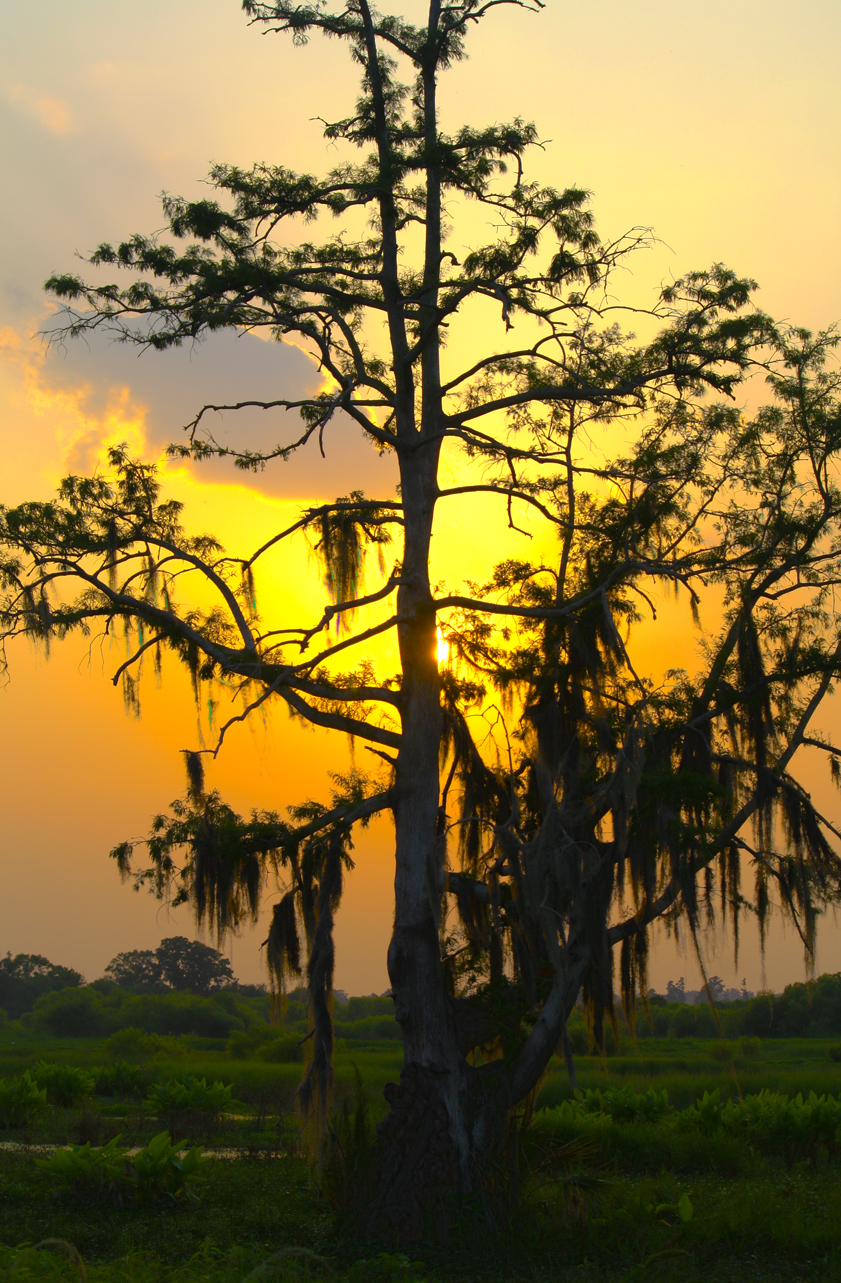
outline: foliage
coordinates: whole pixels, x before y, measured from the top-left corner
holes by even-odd
[[[722,1101],[720,1090],[707,1091],[685,1110],[677,1111],[670,1107],[666,1091],[637,1093],[630,1086],[619,1089],[576,1091],[574,1098],[552,1109],[540,1111],[536,1117],[535,1130],[550,1134],[585,1120],[601,1125],[609,1121],[617,1124],[635,1122],[661,1123],[683,1131],[697,1131],[708,1137],[721,1131],[734,1136],[750,1137],[751,1142],[772,1153],[782,1153],[794,1157],[809,1157],[821,1149],[841,1149],[841,1099],[827,1094],[819,1096],[813,1091],[792,1097],[765,1089],[758,1093]]]
[[[24,1127],[47,1108],[47,1091],[36,1082],[29,1070],[15,1079],[0,1078],[0,1127]]]
[[[255,1023],[246,1030],[235,1031],[228,1040],[226,1046],[226,1054],[236,1059],[248,1059],[260,1054],[263,1049],[274,1040],[282,1036],[281,1031],[275,1026],[264,1024]]]
[[[49,1062],[41,1061],[33,1068],[32,1075],[39,1088],[46,1089],[48,1097],[54,1104],[64,1108],[73,1108],[81,1103],[94,1092],[95,1080],[92,1074],[79,1067],[64,1063]]]
[[[155,1200],[164,1197],[175,1198],[187,1191],[186,1186],[200,1173],[202,1166],[210,1160],[202,1157],[201,1147],[192,1147],[181,1157],[187,1142],[172,1142],[168,1132],[164,1131],[152,1139],[147,1146],[139,1151],[132,1160],[132,1176],[137,1182],[137,1197],[141,1202]]]
[[[83,983],[83,976],[73,969],[52,964],[44,957],[39,955],[19,954],[13,957],[10,952],[4,958],[0,958],[0,1005],[13,1020],[33,1008],[37,999],[47,993],[70,987],[77,987]]]
[[[93,986],[66,989],[44,995],[35,1001],[32,1017],[34,1028],[57,1036],[80,1037],[113,1033],[129,1028],[155,1035],[174,1035],[191,1034],[207,1037],[226,1037],[235,1029],[242,1028],[253,1019],[243,1000],[222,989],[207,997],[188,992],[136,993],[110,985],[104,992]]]
[[[104,1009],[114,1025],[140,1028],[151,1034],[178,1036],[187,1034],[215,1038],[226,1037],[235,1029],[243,1027],[245,1020],[235,1006],[232,1012],[222,1002],[223,994],[207,997],[184,993],[161,994],[122,995],[118,1004],[109,1009],[107,1003],[117,995],[112,994],[104,1003]]]
[[[97,1095],[106,1097],[145,1096],[152,1082],[150,1073],[136,1064],[132,1064],[125,1060],[118,1060],[112,1064],[98,1067],[91,1071],[94,1078],[94,1090]]]
[[[643,1094],[636,1093],[629,1087],[624,1088],[577,1092],[575,1097],[585,1113],[603,1113],[620,1122],[639,1121],[657,1121],[669,1113],[670,1109],[666,1089],[658,1093],[652,1089]]]
[[[122,1203],[123,1194],[130,1193],[137,1202],[144,1203],[166,1197],[174,1199],[187,1192],[187,1186],[199,1173],[207,1159],[202,1157],[201,1147],[193,1147],[183,1154],[187,1142],[172,1142],[169,1133],[165,1131],[154,1137],[147,1145],[131,1155],[126,1147],[119,1145],[120,1137],[116,1137],[103,1147],[92,1147],[90,1143],[58,1150],[51,1158],[36,1160],[36,1165],[64,1189],[77,1193],[107,1192],[118,1205]]]
[[[823,1037],[841,1034],[841,973],[823,975],[809,984],[789,984],[780,995],[760,994],[745,1007],[741,1025],[746,1034],[762,1037]]]
[[[334,1025],[337,1034],[347,1040],[361,1040],[402,1039],[402,1030],[393,1013],[393,1003],[392,1010],[384,1014],[358,1019],[346,1019],[349,1013],[341,1012],[334,1015]]]
[[[126,1057],[136,1060],[142,1060],[155,1055],[166,1056],[170,1058],[186,1055],[186,1047],[181,1040],[169,1035],[148,1034],[137,1028],[127,1026],[110,1035],[104,1042],[104,1049],[108,1055],[119,1058]]]
[[[100,1034],[107,1031],[108,1025],[100,995],[92,987],[73,987],[47,993],[36,999],[33,1008],[33,1024],[35,1028],[59,1037],[66,1036],[82,1037]]]
[[[260,1058],[271,1063],[302,1063],[305,1058],[301,1038],[294,1035],[282,1035],[263,1043],[258,1053]]]
[[[181,935],[165,938],[157,949],[131,951],[118,954],[106,968],[104,973],[124,989],[150,990],[154,992],[183,991],[206,996],[215,990],[228,987],[235,981],[230,962],[217,950],[196,941],[191,941]]]
[[[209,1086],[205,1078],[199,1079],[191,1075],[182,1080],[174,1079],[153,1086],[146,1101],[148,1109],[159,1116],[168,1114],[195,1111],[217,1116],[230,1106],[232,1095],[232,1086],[216,1081]]]
[[[102,1147],[92,1147],[90,1143],[58,1149],[49,1159],[35,1159],[36,1166],[59,1184],[61,1188],[78,1192],[97,1192],[104,1188],[116,1189],[125,1172],[125,1162],[128,1151],[127,1147],[120,1147],[118,1135]]]
[[[672,1243],[682,1243],[693,1256],[649,1265],[651,1276],[680,1283],[753,1276],[778,1283],[799,1277],[813,1282],[834,1279],[841,1190],[838,1179],[841,1151],[835,1144],[807,1148],[760,1138],[751,1130],[729,1133],[721,1124],[707,1137],[696,1127],[680,1128],[668,1122],[622,1122],[597,1114],[578,1115],[569,1125],[540,1133],[544,1119],[557,1120],[556,1110],[536,1113],[532,1151],[541,1161],[536,1180],[524,1180],[526,1195],[515,1225],[501,1233],[488,1229],[482,1209],[466,1199],[443,1245],[432,1235],[409,1253],[428,1262],[420,1274],[447,1283],[492,1283],[501,1278],[517,1283],[555,1274],[561,1258],[568,1273],[620,1283],[631,1268]],[[288,1153],[280,1160],[260,1156],[210,1160],[203,1166],[202,1201],[189,1204],[175,1221],[160,1212],[171,1200],[135,1203],[136,1185],[127,1182],[122,1205],[132,1207],[131,1216],[115,1215],[107,1189],[86,1197],[50,1201],[50,1231],[79,1245],[92,1283],[238,1283],[275,1252],[277,1244],[300,1244],[327,1261],[339,1279],[365,1280],[376,1250],[352,1238],[359,1219],[335,1221],[309,1172]],[[591,1082],[623,1087],[631,1064],[637,1063],[637,1094],[663,1090],[659,1076],[644,1077],[657,1057],[681,1056],[680,1090],[668,1079],[669,1099],[682,1099],[701,1074],[715,1075],[721,1086],[719,1109],[737,1093],[731,1076],[711,1067],[702,1042],[677,1052],[672,1042],[646,1047],[647,1060],[631,1055],[605,1065],[595,1058],[578,1069]],[[0,1240],[19,1244],[44,1213],[46,1177],[34,1171],[31,1155],[0,1151]],[[822,1044],[780,1044],[769,1049],[776,1058],[755,1072],[770,1087],[784,1079],[806,1081],[821,1071],[829,1084],[835,1071]],[[608,1179],[598,1185],[598,1197],[566,1198],[566,1175],[583,1169]],[[318,1276],[314,1262],[288,1256],[271,1277],[295,1283]],[[245,1147],[255,1120],[231,1122],[223,1143]],[[591,1145],[588,1158],[563,1165],[561,1153],[583,1137]],[[45,1261],[30,1275],[25,1260],[12,1278],[47,1277]],[[693,1206],[693,1218],[684,1224],[677,1209],[684,1194]],[[14,1256],[11,1248],[0,1249],[0,1277]],[[364,1080],[373,1086],[367,1059],[360,1058]],[[745,1097],[761,1094],[744,1080]],[[374,1116],[379,1092],[370,1092]]]
[[[799,748],[817,748],[838,779],[839,752],[814,721],[841,668],[835,593],[841,569],[837,335],[776,325],[752,305],[753,283],[718,264],[666,285],[646,310],[642,340],[616,323],[615,277],[646,234],[601,240],[582,188],[556,190],[528,180],[524,165],[538,134],[527,122],[444,131],[438,83],[495,4],[432,0],[424,28],[350,0],[338,9],[246,0],[250,19],[302,42],[317,32],[341,41],[361,70],[361,93],[348,118],[325,124],[325,138],[351,156],[322,178],[269,165],[213,167],[213,199],[164,198],[165,233],[98,247],[91,266],[130,273],[125,285],[58,274],[47,285],[67,309],[59,337],[102,331],[162,350],[226,327],[303,344],[328,382],[315,395],[259,403],[300,415],[299,429],[273,451],[219,445],[206,425],[217,406],[200,408],[175,456],[227,456],[253,470],[350,425],[397,460],[401,481],[396,499],[350,494],[311,508],[255,550],[226,554],[214,536],[190,536],[154,467],[115,447],[95,476],[65,478],[53,503],[26,503],[0,513],[0,636],[44,641],[100,627],[129,646],[116,671],[129,711],[138,712],[141,663],[168,647],[188,669],[196,695],[228,688],[244,705],[214,735],[273,701],[309,723],[359,738],[387,769],[336,777],[331,799],[242,817],[205,785],[200,753],[187,753],[188,793],[153,821],[142,863],[129,842],[112,852],[122,875],[193,908],[197,921],[218,935],[256,917],[267,880],[280,889],[265,947],[276,988],[306,974],[312,1042],[300,1100],[324,1132],[332,1087],[334,924],[357,825],[390,810],[396,827],[396,902],[389,965],[409,1073],[387,1144],[400,1149],[403,1105],[421,1130],[440,1106],[454,1150],[450,1190],[472,1187],[479,1148],[487,1154],[506,1132],[508,1110],[531,1096],[559,1042],[573,1062],[567,1023],[580,993],[598,1047],[614,1013],[614,952],[627,1025],[646,983],[649,926],[660,917],[698,945],[701,925],[754,915],[762,934],[775,903],[798,930],[811,960],[819,914],[841,897],[837,831],[793,773]],[[465,493],[499,508],[485,546],[498,557],[500,531],[527,512],[531,547],[452,589],[429,578],[436,508]],[[324,573],[325,604],[321,619],[264,621],[258,609],[254,566],[307,536]],[[696,670],[647,674],[645,614],[669,628],[668,594],[681,595],[693,617],[712,610]],[[734,403],[745,377],[765,371],[770,399],[750,416]],[[394,630],[400,671],[377,674],[367,643]],[[369,592],[363,581],[367,549],[382,553],[396,534],[401,543]],[[497,339],[467,359],[459,336],[483,334],[486,308],[501,321]],[[298,224],[324,214],[342,219],[337,234],[301,242]],[[459,221],[470,203],[482,207],[469,226],[495,225],[489,242],[468,245]],[[416,1232],[423,1198],[408,1192],[392,1231]],[[409,1144],[403,1155],[411,1171],[438,1172],[435,1162],[418,1163]],[[437,663],[437,627],[447,635],[452,663]],[[400,1184],[383,1176],[375,1218]],[[467,1059],[479,1047],[495,1057],[479,1067]],[[179,595],[192,580],[201,607]]]
[[[321,1157],[320,1172],[320,1194],[333,1209],[345,1213],[358,1212],[369,1185],[373,1159],[374,1137],[366,1088],[358,1068],[355,1064],[353,1068],[354,1077],[352,1094],[344,1099],[339,1109],[333,1113]]]

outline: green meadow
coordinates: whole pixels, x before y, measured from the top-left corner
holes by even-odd
[[[112,1041],[93,1037],[56,1037],[18,1027],[0,1036],[0,1074],[8,1084],[27,1072],[44,1075],[49,1064],[86,1071],[89,1090],[71,1102],[52,1099],[28,1123],[0,1130],[0,1279],[87,1279],[94,1283],[192,1283],[254,1279],[427,1280],[462,1283],[496,1280],[752,1280],[841,1279],[841,1140],[827,1104],[822,1132],[809,1122],[810,1101],[841,1097],[838,1042],[831,1039],[673,1038],[624,1039],[614,1055],[577,1057],[577,1095],[560,1060],[553,1061],[530,1111],[521,1116],[481,1198],[473,1195],[450,1207],[446,1223],[431,1221],[423,1242],[381,1248],[359,1240],[347,1173],[354,1160],[354,1120],[371,1136],[384,1107],[381,1088],[401,1072],[401,1043],[388,1038],[342,1040],[337,1051],[334,1128],[343,1145],[341,1162],[313,1163],[295,1110],[294,1095],[303,1065],[230,1052],[231,1041],[190,1036],[117,1062]],[[56,1148],[87,1143],[100,1149],[119,1134],[123,1146],[142,1147],[164,1129],[211,1154],[185,1197],[116,1203],[104,1187],[62,1185],[42,1166]],[[155,1084],[193,1079],[231,1088],[222,1113],[198,1110],[153,1114],[148,1101]],[[137,1078],[131,1090],[113,1095],[120,1073]],[[765,1101],[763,1121],[750,1120],[751,1101]],[[695,1107],[706,1098],[712,1112]]]

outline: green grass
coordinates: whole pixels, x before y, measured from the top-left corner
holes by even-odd
[[[705,1092],[719,1088],[723,1097],[756,1093],[766,1088],[792,1095],[799,1092],[838,1095],[841,1090],[841,1065],[829,1059],[829,1050],[838,1040],[783,1039],[762,1041],[758,1057],[746,1057],[740,1053],[738,1039],[730,1044],[733,1055],[731,1062],[714,1060],[711,1051],[720,1044],[711,1040],[676,1038],[640,1041],[640,1055],[626,1047],[626,1054],[609,1057],[585,1056],[576,1058],[578,1084],[582,1089],[618,1085],[632,1085],[638,1092],[653,1087],[658,1091],[667,1090],[671,1104],[683,1109]],[[555,1059],[545,1078],[539,1094],[539,1105],[556,1105],[573,1094],[564,1067]]]
[[[809,1164],[754,1150],[742,1140],[719,1133],[711,1137],[641,1122],[596,1128],[595,1150],[579,1161],[588,1187],[578,1199],[560,1145],[574,1139],[575,1129],[550,1144],[535,1131],[523,1144],[523,1205],[513,1217],[496,1201],[494,1232],[477,1198],[452,1207],[448,1238],[437,1232],[408,1252],[425,1264],[417,1271],[394,1257],[374,1261],[378,1248],[356,1241],[354,1222],[342,1222],[321,1199],[301,1154],[291,1113],[278,1129],[277,1117],[298,1083],[301,1066],[227,1059],[218,1049],[192,1045],[185,1057],[147,1062],[157,1078],[189,1073],[233,1083],[239,1118],[192,1124],[191,1140],[240,1155],[213,1160],[200,1184],[197,1203],[117,1210],[103,1200],[86,1202],[56,1192],[25,1151],[0,1150],[0,1280],[16,1259],[16,1245],[52,1238],[73,1242],[85,1259],[89,1283],[241,1283],[259,1262],[281,1249],[299,1247],[328,1260],[335,1277],[355,1283],[394,1283],[427,1278],[446,1283],[496,1283],[501,1280],[625,1283],[638,1279],[680,1283],[841,1280],[841,1160],[822,1151]],[[771,1090],[840,1093],[841,1066],[829,1060],[826,1041],[764,1041],[757,1058],[734,1059],[735,1078],[728,1064],[711,1059],[708,1040],[646,1039],[637,1054],[578,1060],[579,1085],[666,1089],[678,1109],[717,1086],[724,1095]],[[145,1143],[160,1127],[135,1100],[93,1100],[85,1110],[52,1110],[25,1134],[32,1142],[65,1143],[98,1126],[100,1143],[118,1129],[129,1144]],[[350,1093],[355,1063],[367,1085],[374,1120],[382,1114],[382,1085],[400,1075],[400,1048],[380,1045],[341,1052],[337,1057],[337,1097]],[[101,1042],[34,1038],[0,1044],[0,1075],[18,1073],[42,1058],[89,1067],[103,1062]],[[8,1276],[11,1283],[38,1278],[79,1278],[72,1262],[51,1250],[26,1257]],[[329,1276],[313,1257],[284,1257],[270,1277],[282,1283]],[[561,1065],[555,1062],[543,1084],[539,1104],[556,1104],[571,1093]],[[660,1205],[674,1206],[686,1193],[695,1213],[688,1224]],[[23,1133],[5,1132],[0,1139],[23,1139]]]

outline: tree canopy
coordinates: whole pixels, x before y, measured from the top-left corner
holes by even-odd
[[[185,991],[197,994],[207,994],[234,984],[234,977],[230,962],[214,948],[181,936],[165,938],[156,950],[134,950],[121,953],[111,960],[105,969],[105,976],[124,988],[156,992]]]
[[[0,1007],[13,1019],[32,1009],[37,999],[43,995],[70,987],[78,987],[84,983],[83,975],[73,969],[54,964],[41,955],[19,954],[14,956],[8,951],[5,957],[0,958]]]
[[[314,1039],[301,1102],[323,1119],[331,1085],[333,925],[356,826],[387,810],[395,829],[395,924],[387,962],[406,1055],[400,1087],[391,1087],[369,1217],[403,1235],[417,1232],[427,1202],[473,1185],[513,1106],[534,1091],[582,992],[597,1042],[613,1012],[615,951],[626,1010],[645,992],[649,925],[660,917],[697,939],[704,922],[785,911],[812,950],[818,914],[841,890],[836,826],[815,805],[793,770],[801,746],[820,749],[838,776],[838,750],[814,725],[841,658],[834,594],[839,576],[839,377],[832,358],[837,337],[776,325],[752,304],[753,283],[718,264],[667,284],[627,331],[629,310],[616,301],[617,272],[649,234],[600,239],[584,190],[545,188],[525,176],[536,129],[523,121],[446,133],[439,127],[439,80],[500,0],[432,0],[422,28],[350,0],[342,8],[245,1],[250,21],[302,41],[320,33],[342,40],[361,69],[361,95],[349,116],[324,128],[346,159],[322,178],[270,164],[213,167],[214,200],[165,199],[166,232],[100,246],[90,258],[92,277],[57,275],[47,285],[66,306],[62,336],[107,330],[123,341],[164,349],[226,327],[294,340],[313,354],[326,383],[317,395],[258,403],[280,419],[274,451],[218,443],[211,416],[248,405],[199,407],[174,455],[229,455],[245,470],[278,465],[309,441],[351,431],[398,460],[397,494],[345,496],[311,508],[257,549],[227,554],[213,536],[188,535],[153,466],[112,449],[109,472],[66,479],[56,500],[2,511],[3,636],[48,639],[93,628],[126,634],[132,649],[114,675],[135,710],[141,662],[169,647],[189,668],[195,688],[237,692],[243,708],[217,732],[272,700],[310,723],[355,737],[378,766],[336,777],[332,798],[243,819],[205,785],[200,753],[188,753],[189,793],[154,822],[143,864],[128,844],[115,851],[122,873],[193,904],[198,920],[223,931],[256,914],[267,877],[282,885],[267,944],[275,977],[307,973]],[[450,501],[468,494],[499,505],[482,578],[450,586],[431,582],[430,544]],[[326,599],[319,619],[262,619],[258,576],[303,534],[319,555]],[[653,664],[643,644],[671,593],[705,624],[697,657],[673,655],[668,634]],[[747,415],[739,385],[758,370],[768,378],[769,403]],[[499,560],[499,540],[522,524],[531,555]],[[393,641],[392,668],[376,671],[372,641]],[[492,238],[465,251],[463,242],[491,218]],[[338,231],[307,239],[317,219],[338,219]],[[375,586],[364,577],[369,550],[380,554]],[[201,583],[201,607],[184,586]],[[128,272],[125,286],[102,274]]]

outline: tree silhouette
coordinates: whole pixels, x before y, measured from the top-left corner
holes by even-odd
[[[228,987],[235,981],[230,962],[214,948],[181,936],[165,938],[156,950],[136,950],[120,953],[105,967],[105,975],[119,985],[128,988],[161,992],[172,990],[206,994]]]
[[[14,956],[8,951],[5,957],[0,957],[0,1006],[10,1017],[15,1018],[32,1009],[37,999],[44,994],[82,985],[84,981],[83,975],[73,969],[53,964],[41,955],[18,954]]]
[[[162,501],[154,468],[112,450],[110,475],[66,479],[56,502],[3,512],[4,636],[59,637],[73,630],[121,626],[136,645],[115,676],[135,709],[140,661],[168,646],[189,668],[196,689],[214,683],[241,691],[244,717],[271,700],[311,723],[355,736],[386,768],[337,777],[331,800],[243,819],[205,787],[200,755],[188,754],[189,794],[153,824],[147,864],[136,868],[129,844],[115,852],[124,875],[193,904],[198,920],[223,931],[256,914],[266,876],[277,874],[286,891],[275,908],[267,951],[276,978],[306,970],[314,1035],[301,1101],[323,1121],[331,1086],[333,925],[355,826],[389,810],[395,829],[395,921],[387,962],[406,1055],[400,1086],[391,1085],[367,1216],[403,1238],[420,1232],[426,1210],[475,1185],[515,1106],[535,1090],[582,991],[597,1042],[613,1012],[613,950],[627,1012],[645,991],[648,926],[659,917],[696,935],[704,921],[753,907],[763,928],[775,894],[811,949],[818,910],[840,892],[834,829],[791,773],[796,750],[810,744],[839,759],[811,724],[839,669],[839,637],[832,596],[839,576],[838,377],[826,366],[835,337],[777,328],[749,302],[753,284],[718,266],[667,285],[643,320],[654,337],[640,341],[622,330],[612,275],[647,233],[600,241],[582,189],[555,190],[526,181],[524,161],[537,133],[522,121],[446,134],[439,128],[438,78],[463,53],[467,31],[504,0],[431,1],[426,27],[375,13],[364,0],[340,8],[245,1],[251,20],[301,41],[318,32],[343,40],[361,69],[361,96],[349,117],[325,126],[328,140],[364,154],[318,179],[269,164],[212,169],[218,200],[164,199],[167,233],[99,247],[90,263],[131,273],[126,288],[58,275],[48,285],[68,307],[63,336],[107,330],[124,340],[163,349],[225,327],[293,338],[311,350],[329,386],[316,396],[258,403],[267,412],[297,412],[302,427],[268,453],[218,444],[208,425],[218,405],[200,407],[176,455],[227,456],[256,471],[330,431],[359,432],[398,460],[397,496],[350,495],[310,509],[248,557],[227,556],[212,537],[187,537],[177,502]],[[428,569],[435,516],[453,495],[497,499],[502,532],[528,510],[534,557],[495,566],[492,529],[486,582],[435,588]],[[634,655],[641,621],[669,591],[720,611],[694,673],[674,668],[655,680]],[[254,571],[303,531],[320,556],[328,599],[319,620],[260,619]],[[731,401],[737,386],[760,362],[769,373],[772,401],[748,420]],[[494,238],[466,253],[449,225],[474,203],[494,220]],[[396,636],[397,676],[377,676],[367,646]],[[296,229],[324,214],[342,223],[320,242],[294,238]],[[397,559],[365,589],[366,554],[394,546]],[[201,583],[206,607],[178,597],[188,574]],[[743,856],[756,872],[751,902],[741,886]],[[481,356],[459,354],[495,326]],[[450,662],[439,664],[437,627],[449,645]],[[458,464],[460,485],[442,480]]]

